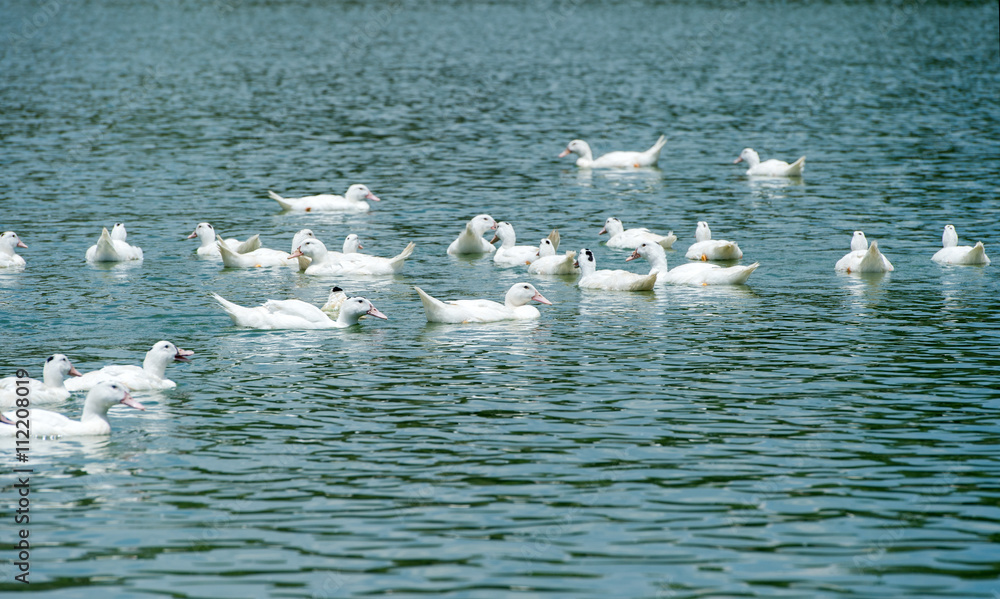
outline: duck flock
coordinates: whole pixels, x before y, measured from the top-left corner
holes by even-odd
[[[536,245],[518,245],[513,225],[484,214],[473,216],[445,250],[450,255],[491,255],[496,267],[523,268],[531,275],[575,277],[580,288],[620,292],[649,291],[660,285],[745,285],[760,264],[732,265],[744,257],[737,242],[713,238],[708,222],[698,222],[694,242],[685,252],[687,263],[668,269],[666,253],[679,238],[670,230],[664,236],[644,228],[628,228],[616,217],[607,218],[599,234],[608,234],[607,247],[633,251],[624,262],[645,259],[651,268],[644,274],[621,269],[598,269],[594,252],[587,248],[559,253],[560,234],[556,229]],[[43,408],[30,410],[31,436],[107,435],[111,429],[106,415],[112,406],[121,404],[142,410],[146,408],[131,396],[130,391],[171,389],[177,385],[166,377],[166,369],[173,361],[186,361],[193,353],[165,340],[152,345],[141,365],[111,365],[82,375],[65,355],[56,354],[45,359],[42,381],[21,376],[0,379],[0,408],[22,408],[59,404],[69,399],[73,391],[88,391],[80,421]],[[210,223],[202,222],[187,238],[199,240],[198,258],[220,260],[224,268],[293,268],[318,277],[355,276],[389,276],[399,273],[416,248],[411,242],[392,258],[360,253],[364,248],[357,234],[348,235],[339,251],[331,250],[307,228],[294,234],[289,252],[262,247],[257,234],[245,240],[221,237]],[[236,325],[261,330],[346,328],[357,325],[363,317],[389,318],[366,297],[349,297],[340,287],[333,287],[325,304],[320,307],[295,299],[270,299],[258,306],[244,307],[213,293],[214,299]],[[488,299],[442,300],[415,286],[429,323],[482,323],[540,318],[540,311],[531,303],[552,304],[529,282],[518,282],[506,292],[502,303]],[[326,194],[287,199],[270,190],[269,195],[283,210],[303,213],[366,212],[380,199],[365,185],[353,184],[343,196]],[[572,140],[558,157],[576,154],[579,168],[633,169],[656,166],[666,138],[662,136],[646,151],[616,151],[595,158],[587,141]],[[895,269],[873,240],[870,244],[862,231],[855,231],[847,254],[835,263],[834,270],[849,273],[885,273]],[[128,243],[125,225],[117,222],[109,232],[106,227],[84,257],[90,263],[143,261],[143,249]],[[989,265],[982,241],[972,246],[960,246],[954,225],[944,226],[942,246],[930,259],[941,264]],[[756,151],[746,147],[734,162],[748,164],[748,177],[802,177],[805,156],[791,163],[773,159],[762,161]],[[0,269],[25,269],[26,262],[16,249],[29,247],[14,231],[0,234]],[[0,436],[16,436],[15,420],[24,416],[17,410],[0,415]],[[494,237],[488,241],[483,234],[493,231]]]

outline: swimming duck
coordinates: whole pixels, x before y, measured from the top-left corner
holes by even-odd
[[[451,255],[493,253],[497,249],[482,237],[484,232],[497,229],[497,223],[489,214],[482,214],[475,217],[468,222],[464,231],[448,246],[447,253]]]
[[[198,257],[220,257],[220,252],[216,244],[217,234],[214,228],[210,223],[202,222],[197,225],[194,231],[186,239],[198,238],[200,245],[197,250]],[[235,252],[240,254],[247,253],[260,248],[260,244],[259,235],[253,235],[245,241],[241,241],[235,238],[220,240],[231,249]]]
[[[307,239],[289,258],[304,256],[310,258],[311,262],[304,272],[308,275],[392,275],[398,273],[403,267],[406,259],[412,255],[416,243],[410,242],[396,257],[387,258],[354,252],[352,253],[330,252],[319,239]],[[350,249],[353,244],[346,242],[345,248]]]
[[[657,274],[657,284],[689,285],[744,285],[750,276],[760,264],[754,263],[748,266],[740,266],[723,267],[705,262],[687,263],[676,267],[672,270],[668,270],[666,254],[660,245],[652,242],[642,242],[625,261],[630,261],[640,258],[645,258],[651,265],[650,274]]]
[[[615,217],[609,217],[598,235],[610,234],[610,236],[606,243],[607,247],[616,248],[633,249],[645,241],[652,241],[659,244],[665,249],[671,249],[673,243],[678,239],[670,230],[666,236],[654,233],[646,228],[639,228],[625,229],[622,221]]]
[[[335,302],[335,295],[343,292],[338,288],[334,288],[326,305],[322,309],[298,299],[282,300],[268,300],[259,307],[243,307],[227,300],[216,294],[212,294],[215,299],[224,309],[236,325],[251,328],[265,330],[290,329],[314,329],[345,328],[358,324],[362,317],[368,315],[387,320],[387,316],[374,307],[370,301],[362,297],[354,297],[340,300],[335,319],[325,309],[331,307]]]
[[[262,247],[246,253],[237,253],[219,239],[216,243],[225,268],[245,268],[287,266],[298,266],[298,263],[289,262],[290,254],[282,251]]]
[[[28,246],[12,231],[8,231],[0,235],[0,268],[25,266],[26,263],[23,257],[17,254],[15,248],[19,247],[27,249]]]
[[[648,275],[641,275],[623,270],[596,270],[596,258],[591,250],[584,248],[580,250],[576,264],[581,269],[581,275],[577,284],[581,288],[626,291],[641,291],[653,289],[657,279],[657,273],[652,273]]]
[[[141,403],[132,398],[127,387],[119,381],[111,380],[102,380],[94,385],[87,395],[84,404],[81,418],[78,422],[56,412],[40,409],[32,409],[30,415],[30,435],[39,437],[64,436],[109,435],[112,429],[106,415],[110,408],[118,403],[140,410],[146,410]],[[16,412],[10,412],[0,416],[0,436],[15,436],[18,428],[15,424]]]
[[[501,246],[497,248],[493,258],[495,264],[499,266],[516,266],[529,264],[538,257],[539,247],[531,246],[516,246],[516,235],[513,227],[509,222],[503,221],[498,223],[495,235],[490,243],[501,241]],[[558,231],[554,230],[548,237],[557,248],[559,237]]]
[[[370,210],[370,205],[364,200],[380,201],[380,199],[371,192],[368,187],[362,184],[354,184],[349,187],[344,196],[329,194],[324,194],[294,198],[284,198],[272,191],[268,192],[270,197],[279,203],[282,209],[286,211],[311,212],[365,212]]]
[[[164,377],[166,368],[172,361],[188,361],[188,357],[194,354],[194,351],[180,349],[170,342],[164,340],[158,342],[146,353],[142,367],[131,365],[110,365],[67,381],[66,386],[71,392],[93,388],[99,382],[106,379],[113,379],[121,382],[134,391],[169,389],[176,387],[176,383]]]
[[[835,270],[850,273],[883,273],[893,271],[894,267],[885,256],[880,253],[877,242],[873,241],[870,246],[863,232],[855,231],[852,238],[851,251],[839,260],[835,266]]]
[[[804,168],[805,156],[800,157],[798,160],[791,164],[780,160],[772,159],[761,162],[758,153],[750,148],[745,148],[733,162],[735,164],[746,161],[749,167],[745,174],[752,176],[779,177],[792,177],[801,176]]]
[[[28,398],[31,406],[63,402],[70,397],[70,392],[66,387],[64,382],[67,376],[81,376],[81,374],[64,354],[54,354],[46,359],[43,368],[43,380],[8,377],[0,379],[0,407],[10,407],[14,405],[18,397],[17,389],[22,386],[28,389],[27,393],[19,396]],[[17,381],[25,381],[19,385]]]
[[[534,301],[551,306],[550,301],[540,294],[534,286],[528,283],[516,283],[506,293],[503,305],[494,301],[482,299],[470,300],[457,300],[445,302],[431,296],[418,287],[415,288],[422,301],[428,322],[449,323],[480,323],[510,320],[521,320],[539,318],[540,312],[528,302]]]
[[[572,153],[577,154],[576,166],[584,168],[635,168],[656,166],[660,152],[666,143],[666,137],[661,135],[653,146],[645,151],[616,151],[605,154],[594,160],[589,143],[578,139],[571,141],[566,148],[558,157],[562,158]]]
[[[737,243],[725,240],[713,240],[711,231],[706,221],[699,221],[695,232],[696,242],[690,246],[685,255],[687,259],[698,260],[737,260],[742,258],[743,254]]]
[[[131,245],[126,242],[127,231],[122,223],[116,223],[110,234],[106,228],[102,228],[102,233],[97,243],[89,248],[86,253],[86,261],[91,262],[108,262],[139,261],[143,260],[143,252],[141,248]]]
[[[568,251],[561,255],[557,255],[555,246],[549,238],[543,238],[540,242],[537,258],[528,265],[528,272],[531,274],[548,275],[566,275],[577,274],[579,271],[575,264],[576,251]]]
[[[937,251],[931,259],[942,264],[967,265],[989,265],[991,261],[985,254],[985,249],[981,241],[974,246],[959,246],[957,231],[953,225],[947,224],[944,228],[942,239],[943,248]]]

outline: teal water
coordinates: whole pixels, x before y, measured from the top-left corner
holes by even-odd
[[[301,597],[993,597],[1000,592],[1000,284],[996,267],[942,267],[931,261],[946,223],[1000,260],[1000,36],[996,3],[686,2],[392,2],[385,4],[251,1],[0,3],[0,230],[16,230],[28,245],[24,272],[0,272],[0,368],[40,374],[44,357],[62,351],[84,372],[111,363],[135,363],[162,337],[197,352],[192,362],[168,368],[177,390],[135,394],[148,411],[113,409],[111,438],[32,442],[31,586],[12,582],[14,479],[3,475],[0,591],[44,596]],[[668,261],[679,265],[700,219],[762,265],[744,288],[674,288],[634,294],[580,291],[569,281],[447,256],[444,249],[470,217],[482,211],[513,223],[523,244],[559,228],[564,249],[593,248],[600,268],[648,268],[603,245],[597,233],[607,216],[679,235]],[[392,255],[413,240],[417,250],[398,277],[331,280],[290,272],[228,270],[194,257],[196,243],[183,239],[202,220],[235,237],[259,232],[266,246],[287,250],[294,231],[308,226],[331,245],[355,231],[373,254]],[[235,328],[208,296],[211,291],[248,306],[291,296],[320,304],[332,283],[368,297],[390,318],[346,330],[263,332]],[[500,297],[511,284],[528,279],[552,302],[535,322],[477,326],[427,325],[413,284],[441,297]],[[586,138],[598,152],[647,148],[661,132],[670,138],[656,170],[589,173],[555,157],[572,138]],[[353,182],[365,183],[384,200],[362,215],[281,214],[266,194],[341,193]],[[147,256],[143,264],[93,268],[82,257],[102,228],[120,220]],[[897,270],[879,278],[834,273],[855,228],[876,239]],[[809,158],[801,181],[749,181],[731,161],[748,145],[767,158]],[[78,414],[79,396],[62,409]]]

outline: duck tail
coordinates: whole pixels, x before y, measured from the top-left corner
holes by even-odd
[[[88,251],[88,260],[95,262],[108,262],[119,261],[120,258],[115,248],[114,242],[105,226],[102,230],[101,235],[96,245],[93,249],[95,250],[92,255]]]
[[[759,261],[744,267],[735,267],[742,270],[739,276],[735,278],[734,283],[737,284],[745,284],[748,279],[753,272],[760,266]]]
[[[255,234],[237,246],[235,251],[238,253],[248,253],[260,248],[261,244],[259,234]]]
[[[658,243],[663,249],[672,249],[672,244],[677,241],[677,236],[670,230],[667,235],[660,239]]]
[[[792,164],[789,167],[786,173],[787,176],[798,176],[802,174],[804,167],[806,157],[802,156]]]
[[[274,200],[279,203],[283,210],[292,210],[292,205],[286,200],[281,196],[270,190],[268,192],[270,198]]]
[[[629,288],[630,291],[639,291],[652,290],[655,286],[658,272],[654,272],[635,281]]]
[[[402,252],[390,260],[390,264],[394,272],[398,272],[402,267],[406,259],[410,257],[415,249],[415,242],[409,242]]]
[[[553,229],[551,233],[548,236],[548,238],[553,245],[554,250],[558,250],[560,239],[560,235],[557,229]]]
[[[658,158],[660,152],[667,142],[665,135],[660,135],[658,139],[652,147],[648,151],[656,157]]]
[[[215,293],[211,293],[212,296],[217,302],[226,312],[235,324],[240,324],[238,318],[237,314],[243,307],[227,300]]]
[[[233,251],[230,247],[221,240],[217,240],[217,246],[219,249],[222,260],[226,267],[236,268],[240,267],[237,253]]]
[[[893,268],[879,251],[877,241],[872,241],[860,262],[857,272],[862,273],[872,273],[887,272],[893,270]]]
[[[966,257],[966,263],[971,264],[980,264],[989,265],[991,260],[986,255],[983,243],[979,240]]]
[[[420,297],[422,303],[428,320],[430,322],[436,322],[439,314],[443,313],[447,305],[443,302],[431,296],[418,287],[414,287]]]

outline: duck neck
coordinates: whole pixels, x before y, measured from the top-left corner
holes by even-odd
[[[649,274],[653,274],[655,272],[662,274],[666,274],[668,271],[667,259],[666,258],[665,253],[653,253],[655,254],[646,256],[647,261],[650,263],[651,269]]]
[[[47,363],[43,371],[43,382],[46,387],[62,387],[64,383],[64,377],[57,363],[54,361]]]
[[[943,248],[954,247],[958,245],[958,239],[957,232],[953,229],[946,229],[943,235],[942,240]]]
[[[707,227],[699,227],[696,231],[696,241],[698,242],[707,241],[712,239],[711,230]]]
[[[200,248],[209,248],[214,247],[216,238],[215,232],[208,231],[210,232],[203,233],[198,236],[200,243]]]
[[[163,379],[165,375],[165,371],[168,363],[163,359],[162,354],[155,354],[152,352],[148,352],[143,363],[143,369],[146,373],[159,379]]]
[[[363,313],[350,312],[342,309],[338,315],[337,322],[344,327],[351,326],[359,323],[360,318],[363,316]]]
[[[529,300],[526,301],[521,298],[516,297],[514,290],[509,290],[505,296],[504,304],[507,308],[514,309],[518,308],[528,303]]]
[[[578,260],[581,273],[581,276],[586,276],[595,272],[596,270],[596,265],[595,263],[585,259]]]
[[[96,419],[104,422],[109,425],[107,418],[107,413],[111,406],[104,404],[99,406],[98,402],[94,402],[87,400],[84,404],[80,422],[85,422]]]
[[[323,248],[317,248],[313,251],[309,257],[312,261],[311,265],[319,265],[328,262],[328,252],[325,247]]]

